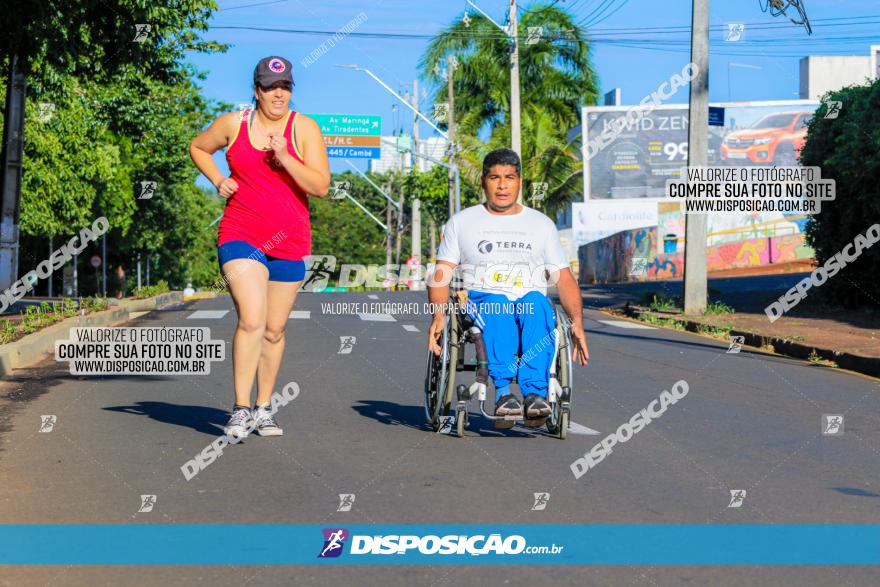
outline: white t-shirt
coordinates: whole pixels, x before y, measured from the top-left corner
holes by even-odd
[[[451,218],[444,227],[442,240],[436,257],[438,261],[447,261],[458,265],[464,288],[478,291],[506,295],[511,302],[534,290],[546,295],[548,281],[544,274],[545,270],[551,275],[562,269],[569,268],[569,263],[561,245],[558,232],[553,222],[543,213],[525,206],[519,213],[511,215],[492,214],[481,204],[463,210]]]

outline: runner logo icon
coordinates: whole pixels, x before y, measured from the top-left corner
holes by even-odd
[[[341,528],[326,528],[322,530],[324,538],[323,543],[323,547],[318,556],[320,558],[333,558],[338,557],[342,554],[344,545],[349,536],[348,530]]]

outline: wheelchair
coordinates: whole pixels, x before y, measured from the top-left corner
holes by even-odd
[[[446,323],[439,342],[441,352],[439,356],[428,350],[424,388],[425,398],[425,415],[429,426],[436,432],[449,424],[449,416],[454,414],[455,436],[463,437],[468,421],[468,401],[476,396],[482,416],[496,423],[496,427],[508,428],[518,423],[531,424],[523,415],[496,416],[488,414],[485,409],[488,371],[485,365],[485,351],[480,328],[476,326],[462,304],[453,298],[449,303],[446,314]],[[555,360],[552,364],[547,399],[551,406],[551,413],[545,421],[548,432],[559,439],[566,439],[570,419],[572,372],[570,320],[558,305],[555,309],[556,322],[555,335]],[[457,372],[475,371],[477,381],[469,387],[456,381]],[[467,345],[473,345],[476,356],[471,362],[466,361]],[[517,356],[518,361],[521,356],[521,349]]]

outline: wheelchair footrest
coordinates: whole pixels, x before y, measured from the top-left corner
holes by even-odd
[[[523,422],[526,427],[534,428],[543,426],[545,424],[548,417],[541,417],[543,418],[529,419],[525,419]]]

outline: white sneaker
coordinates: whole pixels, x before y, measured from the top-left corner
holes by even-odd
[[[240,440],[246,438],[249,434],[253,420],[252,414],[250,408],[239,408],[234,410],[228,422],[224,428],[224,434],[230,437]]]
[[[257,407],[254,411],[254,416],[255,424],[254,429],[256,433],[262,436],[279,436],[283,435],[283,429],[276,423],[269,407]]]

